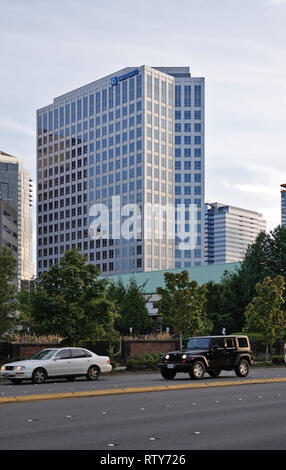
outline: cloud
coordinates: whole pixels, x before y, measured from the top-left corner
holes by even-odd
[[[0,117],[0,129],[7,131],[19,132],[19,133],[35,137],[36,133],[35,132],[32,128],[28,127],[17,121],[6,117]]]
[[[286,0],[268,0],[268,4],[272,6],[275,6],[286,5]]]

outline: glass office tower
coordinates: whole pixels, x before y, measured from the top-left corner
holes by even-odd
[[[32,257],[32,183],[28,173],[23,167],[21,160],[0,150],[0,233],[0,245],[7,245],[13,252],[17,260],[17,288],[19,289],[29,283],[34,273],[34,269]]]
[[[186,267],[203,264],[204,150],[204,78],[192,78],[188,67],[154,67],[142,66],[138,68],[129,67],[54,99],[53,103],[37,111],[37,143],[38,273],[42,272],[58,262],[67,249],[75,248],[87,255],[87,261],[96,264],[102,274],[106,275]],[[182,232],[187,234],[191,227],[196,236],[192,249],[182,248],[179,242],[183,239]],[[184,224],[179,220],[175,209],[180,205],[184,206]],[[197,210],[190,212],[191,206]],[[189,214],[195,214],[192,220]]]

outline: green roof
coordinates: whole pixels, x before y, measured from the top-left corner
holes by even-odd
[[[184,270],[188,271],[190,280],[196,280],[200,286],[210,281],[217,283],[220,283],[225,271],[234,272],[240,267],[240,263],[228,263],[226,264],[214,264],[188,268],[183,268],[167,270],[154,271],[133,273],[108,276],[108,279],[112,282],[118,283],[116,281],[121,280],[124,285],[128,285],[131,279],[134,278],[138,286],[142,286],[145,282],[144,291],[147,294],[151,294],[156,293],[157,287],[164,287],[164,273],[168,272],[176,274],[181,272]]]

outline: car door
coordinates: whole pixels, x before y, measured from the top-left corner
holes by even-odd
[[[71,375],[72,373],[72,369],[71,350],[66,348],[65,349],[59,350],[52,359],[53,361],[51,368],[51,370],[50,375],[57,376]]]
[[[222,369],[227,366],[226,365],[225,341],[224,338],[214,338],[211,343],[212,355],[211,360],[212,358],[212,366],[215,368]]]
[[[227,366],[232,368],[234,366],[236,354],[236,348],[234,338],[229,337],[227,338],[226,339],[226,351],[225,349],[226,357],[226,362]]]
[[[71,353],[72,351],[72,368],[75,374],[80,374],[78,375],[86,374],[90,364],[91,364],[91,354],[87,351],[83,349],[79,348],[72,348]]]

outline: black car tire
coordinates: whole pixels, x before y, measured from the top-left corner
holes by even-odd
[[[168,380],[172,380],[176,376],[176,372],[174,370],[162,369],[161,370],[161,374],[164,379]]]
[[[88,370],[87,375],[87,379],[91,381],[96,381],[98,378],[100,374],[100,370],[97,366],[93,365]]]
[[[47,378],[47,374],[45,370],[41,368],[38,368],[34,370],[32,376],[32,382],[36,384],[41,384],[45,382]]]
[[[193,365],[192,364],[192,368],[189,373],[190,377],[195,380],[200,380],[204,377],[205,369],[205,365],[200,361],[195,361]]]
[[[207,371],[210,376],[214,378],[218,377],[220,375],[221,371],[220,369],[211,369],[213,370],[209,370]]]
[[[238,365],[238,366],[235,367],[235,372],[238,377],[245,377],[248,375],[250,367],[248,361],[245,359],[241,359]]]

